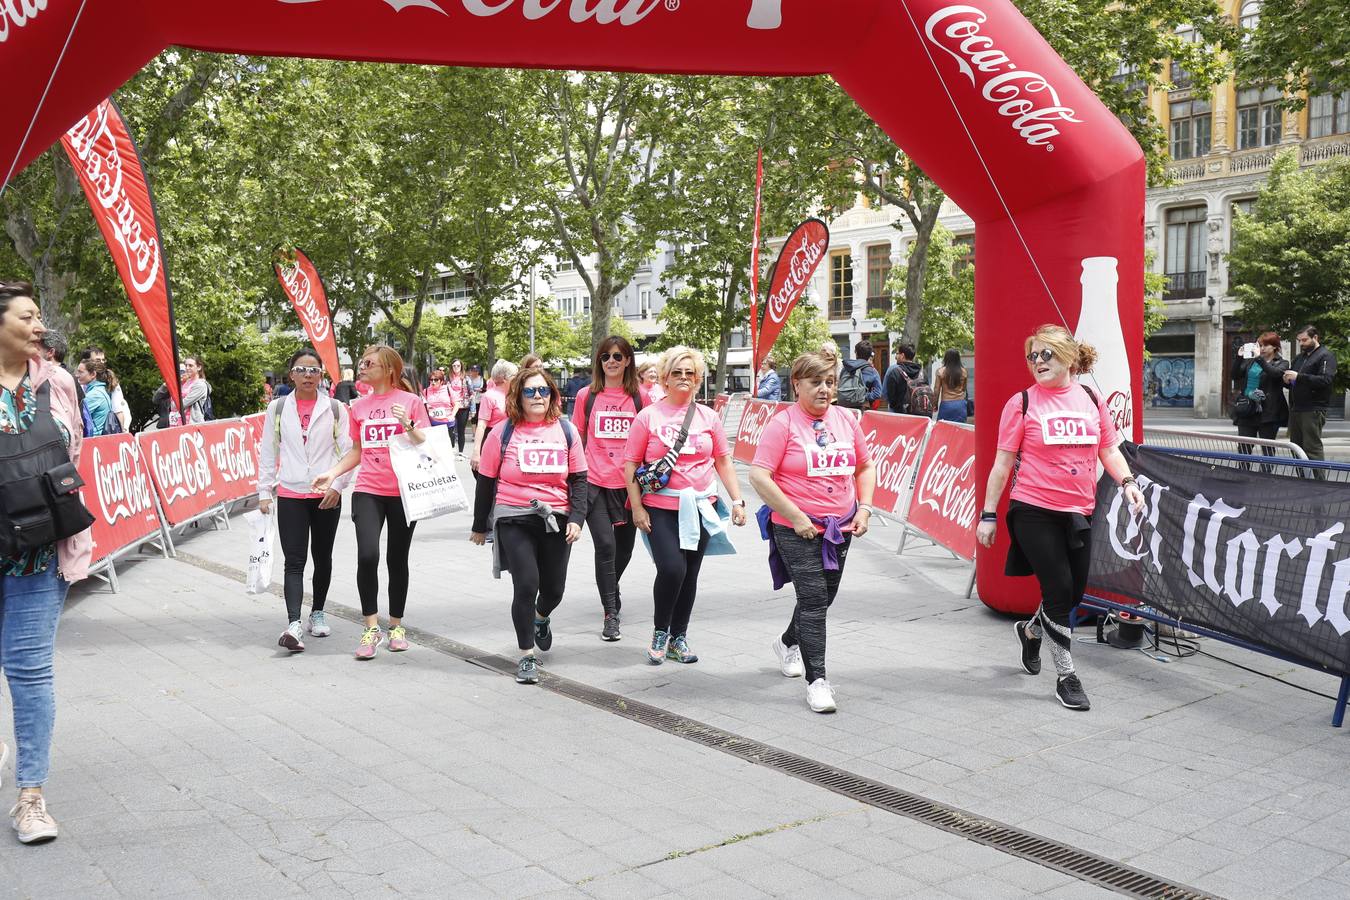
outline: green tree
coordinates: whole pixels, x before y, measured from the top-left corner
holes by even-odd
[[[1228,258],[1231,292],[1242,304],[1242,319],[1254,328],[1275,330],[1288,337],[1305,324],[1317,325],[1325,343],[1339,358],[1345,358],[1350,344],[1350,160],[1342,158],[1300,170],[1295,152],[1288,152],[1278,157],[1250,215],[1237,216],[1234,223],[1233,246]]]
[[[923,270],[920,335],[916,348],[919,358],[925,360],[940,359],[947,349],[964,349],[974,346],[974,266],[963,264],[963,248],[953,242],[954,235],[946,228],[939,224],[934,227],[931,240],[926,247],[927,258]],[[897,266],[891,271],[887,288],[896,293],[902,293],[911,277],[918,246],[914,243],[905,264]],[[885,318],[888,330],[900,331],[908,317],[908,310],[894,310]]]
[[[1350,68],[1345,63],[1350,57],[1350,6],[1343,2],[1325,2],[1321,0],[1283,0],[1262,4],[1256,29],[1245,34],[1237,63],[1239,73],[1245,81],[1280,85],[1292,95],[1305,91],[1316,93],[1350,91]],[[1302,106],[1303,99],[1291,95],[1291,106]]]

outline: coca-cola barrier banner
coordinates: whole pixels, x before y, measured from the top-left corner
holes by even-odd
[[[756,374],[760,371],[762,362],[770,355],[773,345],[813,274],[827,254],[829,246],[829,228],[821,219],[811,218],[799,225],[788,237],[773,268],[769,294],[764,305],[763,322],[758,331],[758,342],[753,351],[754,361],[753,369]]]
[[[1064,322],[1125,361],[1102,366],[1101,395],[1132,410],[1127,420],[1140,438],[1141,397],[1125,390],[1142,379],[1144,157],[1135,139],[1020,14],[1012,0],[830,0],[828,17],[804,0],[344,0],[236,0],[232,2],[7,0],[0,4],[0,43],[7,66],[6,109],[19,127],[0,130],[0,158],[22,169],[95,105],[171,44],[213,52],[413,63],[704,74],[831,75],[975,223],[983,274],[976,281],[976,392],[980,397],[977,478],[983,482],[996,455],[997,419],[1005,398],[1029,382],[1022,339],[1042,322]],[[980,597],[994,608],[1026,614],[1040,603],[1035,585],[1002,575],[1002,548],[979,556]],[[1114,260],[1118,278],[1112,283],[1088,260]],[[1096,316],[1098,305],[1117,314]]]
[[[181,405],[170,294],[158,223],[146,174],[125,120],[110,99],[105,99],[68,129],[61,140],[106,243],[162,377],[179,409]],[[0,6],[0,42],[4,41],[5,6],[12,13],[16,5],[12,2]]]
[[[937,543],[968,560],[975,560],[976,540],[975,534],[979,515],[976,493],[975,436],[973,430],[953,423],[939,421],[934,424],[919,470],[909,508],[907,521]]]
[[[303,251],[296,249],[285,252],[274,264],[274,270],[284,290],[294,307],[313,348],[317,351],[332,383],[336,384],[342,380],[332,318],[322,279],[314,265]]]
[[[928,417],[903,415],[877,411],[867,411],[862,414],[861,425],[876,472],[876,482],[873,505],[878,509],[889,513],[904,515],[899,505],[907,493],[925,436],[932,422]]]
[[[221,503],[242,499],[257,492],[257,431],[243,420],[228,420],[141,433],[136,438],[153,481],[167,524],[172,527],[188,522]]]
[[[756,399],[749,399],[745,405],[735,437],[733,456],[735,460],[748,464],[752,462],[759,445],[763,430],[771,418],[779,411],[790,407],[790,403]]]
[[[123,549],[138,543],[157,533],[160,527],[149,473],[142,463],[135,438],[127,434],[92,437],[84,441],[78,468],[85,485],[81,492],[81,500],[95,519],[91,529],[93,544],[92,566]]]
[[[1088,594],[1142,602],[1184,622],[1216,630],[1341,674],[1350,674],[1350,485],[1217,466],[1127,442],[1121,446],[1147,503],[1141,515],[1133,515],[1113,479],[1104,475],[1097,485]]]

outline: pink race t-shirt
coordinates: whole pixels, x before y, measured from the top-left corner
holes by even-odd
[[[828,516],[844,516],[851,512],[856,501],[855,473],[859,462],[868,458],[866,439],[858,419],[842,408],[831,406],[823,418],[818,419],[807,414],[796,403],[785,412],[774,415],[764,429],[752,464],[772,471],[775,485],[806,514],[822,519]],[[774,511],[771,521],[792,528],[792,523]]]
[[[480,401],[478,423],[485,428],[494,428],[506,419],[505,408],[505,393],[493,382],[484,392]]]
[[[549,504],[558,513],[571,513],[567,481],[570,474],[585,472],[587,464],[578,435],[574,434],[570,450],[562,419],[549,423],[519,423],[514,426],[509,444],[503,457],[501,442],[505,429],[494,429],[484,442],[478,471],[484,476],[497,479],[497,503],[510,506],[527,506],[536,499]]]
[[[404,433],[401,424],[395,420],[392,410],[393,405],[404,405],[410,420],[418,427],[429,427],[430,423],[423,400],[415,395],[401,390],[392,390],[382,394],[371,393],[352,402],[350,409],[350,433],[353,440],[361,449],[360,467],[354,491],[383,496],[399,496],[398,483],[391,466],[388,448],[391,439]]]
[[[689,486],[700,492],[710,490],[714,483],[715,461],[731,453],[720,420],[709,408],[696,405],[686,441],[678,457],[667,487],[677,492]],[[641,464],[645,461],[653,462],[664,456],[675,443],[687,412],[687,406],[676,407],[665,400],[643,409],[634,419],[624,453],[625,461]],[[679,508],[679,497],[644,494],[643,504],[649,507],[674,510]]]
[[[467,387],[466,380],[462,377],[451,377],[447,383],[447,389],[453,405],[456,409],[467,405],[467,400],[469,392]]]
[[[307,443],[309,429],[317,399],[305,400],[296,395],[295,398],[296,408],[300,421],[301,426],[302,440]],[[277,497],[285,497],[293,499],[320,499],[325,495],[314,493],[302,493],[290,490],[278,483],[276,491]],[[284,404],[280,409],[284,409]]]
[[[638,411],[632,397],[621,388],[607,388],[596,395],[590,419],[586,415],[586,404],[591,392],[589,385],[578,392],[572,418],[579,432],[586,436],[586,454],[589,482],[605,488],[624,488],[625,482],[623,469],[625,448],[632,424]],[[645,407],[651,404],[640,388],[639,394]]]
[[[429,418],[432,422],[445,423],[453,420],[454,403],[449,389],[443,383],[439,386],[429,387],[422,393],[426,405]]]
[[[1021,392],[1014,394],[1005,404],[1000,421],[997,446],[999,450],[1021,451],[1021,461],[1010,496],[1016,500],[1051,510],[1090,514],[1094,509],[1099,451],[1117,446],[1119,437],[1110,413],[1099,400],[1096,404],[1080,383],[1072,383],[1065,388],[1049,389],[1036,384],[1028,389],[1027,413],[1023,417]]]

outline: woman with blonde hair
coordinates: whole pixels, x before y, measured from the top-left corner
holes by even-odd
[[[403,622],[409,583],[409,553],[416,524],[407,521],[388,447],[393,440],[404,434],[417,445],[426,438],[422,430],[431,424],[421,397],[399,387],[404,381],[403,361],[396,349],[383,345],[368,346],[358,365],[359,377],[373,390],[351,404],[349,427],[352,445],[335,466],[314,480],[313,492],[325,495],[336,479],[360,465],[351,501],[357,539],[357,584],[365,627],[355,654],[358,660],[372,660],[385,638],[378,621],[378,570],[381,533],[388,524],[386,555],[389,608],[388,650],[398,652],[410,649]]]
[[[684,664],[698,661],[688,644],[687,632],[697,591],[697,581],[703,558],[715,540],[714,553],[735,553],[726,534],[726,504],[722,497],[731,498],[730,521],[743,527],[747,514],[721,421],[710,408],[695,403],[694,396],[706,375],[706,364],[700,352],[680,345],[666,351],[659,364],[666,398],[643,409],[634,419],[625,448],[625,479],[634,523],[646,536],[657,570],[654,588],[654,629],[647,659],[656,666],[668,658]],[[723,489],[717,490],[713,472],[721,479]]]
[[[489,381],[480,400],[473,450],[470,461],[471,468],[477,473],[483,444],[488,434],[492,429],[506,420],[505,400],[507,389],[511,380],[518,374],[519,369],[515,363],[500,358],[492,367]]]
[[[1010,576],[1036,575],[1043,600],[1034,618],[1014,624],[1021,651],[1021,667],[1027,674],[1039,674],[1041,638],[1048,635],[1057,677],[1055,695],[1066,708],[1086,711],[1091,705],[1074,668],[1071,652],[1070,612],[1084,595],[1091,556],[1091,517],[1095,504],[1098,461],[1122,488],[1133,513],[1141,512],[1145,501],[1118,446],[1121,439],[1103,399],[1076,378],[1089,373],[1098,355],[1092,346],[1076,342],[1066,328],[1044,324],[1025,340],[1026,358],[1033,385],[1011,396],[1004,405],[998,431],[997,454],[988,479],[977,536],[982,547],[993,547],[997,529],[997,507],[1010,475],[1014,475],[1006,519],[1011,539],[1005,571]]]
[[[647,362],[639,366],[637,372],[638,380],[641,386],[646,389],[653,404],[665,398],[666,391],[660,382],[659,364],[655,362]]]

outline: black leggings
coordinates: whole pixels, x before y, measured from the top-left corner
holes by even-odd
[[[565,540],[566,517],[556,516],[560,531],[552,533],[546,532],[544,520],[538,516],[531,515],[500,520],[498,551],[512,578],[513,586],[512,618],[519,647],[523,652],[534,649],[534,621],[536,616],[546,618],[557,608],[563,598],[571,547]]]
[[[1052,623],[1069,629],[1071,611],[1081,600],[1087,585],[1091,555],[1091,531],[1078,532],[1076,537],[1083,542],[1079,548],[1070,548],[1072,516],[1068,513],[1055,511],[1020,503],[1010,518],[1010,530],[1037,579],[1042,593],[1042,611]]]
[[[319,509],[320,499],[283,497],[277,497],[277,527],[284,558],[284,595],[289,623],[301,619],[304,573],[307,555],[312,552],[314,571],[312,582],[312,610],[323,611],[332,575],[332,552],[341,515],[341,503],[330,509]]]
[[[463,454],[465,446],[466,433],[469,414],[469,408],[463,407],[456,412],[454,421],[449,426],[452,440],[456,442],[458,451]]]
[[[679,534],[679,515],[677,510],[648,508],[651,520],[650,544],[657,572],[653,589],[655,629],[668,632],[672,637],[686,634],[696,596],[698,577],[710,537],[706,529],[700,528],[700,538],[697,550],[689,551],[680,549]]]
[[[631,560],[636,538],[636,529],[631,520],[631,514],[623,524],[615,524],[611,516],[609,504],[605,500],[603,493],[606,489],[590,485],[591,501],[587,519],[587,524],[594,543],[594,562],[596,583],[600,594],[602,605],[606,612],[619,612],[622,603],[619,594],[619,582]]]
[[[416,522],[408,525],[400,497],[375,495],[363,492],[354,492],[352,496],[352,516],[356,527],[357,547],[357,586],[364,617],[378,614],[378,573],[380,536],[387,519],[389,532],[387,541],[386,560],[389,582],[389,618],[401,619],[404,613],[409,585],[409,553]]]
[[[837,595],[852,535],[845,534],[844,544],[837,546],[838,571],[825,571],[820,538],[806,540],[797,535],[794,530],[774,523],[773,532],[780,556],[792,579],[796,595],[796,603],[790,624],[781,639],[787,647],[800,646],[807,684],[827,677],[825,662],[827,612]]]

